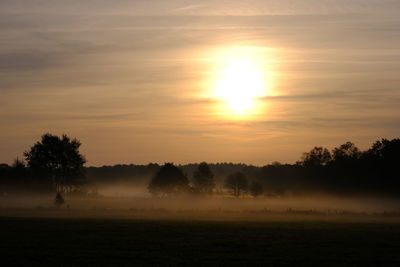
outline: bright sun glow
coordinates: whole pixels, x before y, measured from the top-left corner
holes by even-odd
[[[228,60],[227,64],[221,71],[215,87],[215,96],[225,102],[231,113],[239,115],[242,115],[250,113],[254,107],[258,98],[265,96],[265,87],[262,73],[255,63],[249,58],[235,58]]]
[[[248,46],[236,46],[232,47],[226,47],[216,50],[207,57],[207,60],[212,63],[212,80],[205,85],[207,96],[217,101],[216,105],[213,113],[226,118],[243,120],[241,119],[255,119],[260,115],[264,113],[266,105],[262,98],[271,94],[270,90],[271,84],[271,72],[269,70],[271,51],[264,47]]]

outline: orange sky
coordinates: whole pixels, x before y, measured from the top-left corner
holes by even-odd
[[[0,2],[0,126],[0,162],[9,163],[32,145],[45,131],[57,134],[66,133],[83,141],[82,151],[88,159],[88,165],[127,163],[169,162],[184,163],[204,161],[213,162],[240,162],[262,165],[275,161],[294,162],[306,151],[317,145],[333,147],[350,140],[363,149],[379,138],[399,138],[400,126],[400,16],[400,2],[387,0],[287,1],[175,1],[94,1],[6,0]],[[237,58],[251,62],[262,76],[264,91],[255,96],[253,106],[239,116],[225,100],[233,95],[230,86],[247,82],[243,70],[226,72]],[[215,93],[222,75],[224,79],[224,94]],[[243,100],[252,89],[249,85],[236,99]]]

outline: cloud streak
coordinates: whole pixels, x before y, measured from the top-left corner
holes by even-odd
[[[0,162],[11,162],[11,155],[18,155],[21,147],[34,141],[43,131],[68,132],[84,140],[92,164],[112,164],[113,155],[97,157],[98,145],[112,138],[118,139],[112,144],[106,144],[101,155],[106,155],[116,147],[126,162],[130,161],[131,151],[139,151],[138,163],[161,160],[185,163],[189,161],[214,160],[260,163],[270,160],[290,161],[296,159],[300,152],[319,141],[329,144],[341,142],[351,138],[363,145],[379,137],[390,137],[400,130],[399,116],[400,84],[398,73],[400,66],[400,2],[392,0],[304,0],[201,1],[187,0],[155,1],[105,1],[2,0],[0,7],[0,123],[8,126],[0,135],[0,145],[6,149],[0,152]],[[271,73],[273,94],[259,100],[267,106],[262,115],[249,122],[215,115],[219,102],[201,93],[213,87],[209,82],[215,73],[213,62],[209,57],[215,49],[222,51],[233,45],[267,48],[257,58]]]

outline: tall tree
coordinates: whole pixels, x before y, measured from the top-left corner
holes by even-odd
[[[355,160],[359,159],[361,155],[361,151],[356,147],[354,143],[350,142],[346,142],[346,143],[341,145],[338,147],[333,149],[332,153],[333,157],[334,162],[343,162]]]
[[[304,153],[299,163],[304,166],[310,167],[313,166],[322,166],[327,164],[331,159],[331,155],[328,149],[321,147],[314,147],[313,149],[308,152]]]
[[[41,136],[41,140],[34,144],[29,151],[25,151],[24,155],[29,168],[39,177],[53,183],[56,191],[58,193],[69,191],[80,186],[84,183],[84,165],[86,161],[79,151],[81,144],[76,138],[72,139],[66,135],[58,136],[47,133]]]
[[[368,151],[364,153],[364,167],[365,171],[364,176],[368,177],[374,190],[381,187],[384,191],[392,193],[399,194],[400,188],[400,139],[397,138],[392,140],[384,139],[376,141]],[[374,178],[372,177],[379,177],[379,179]]]
[[[386,162],[399,166],[400,164],[400,139],[396,139],[390,140],[386,139],[382,139],[375,142],[372,146],[367,152],[367,154],[372,156],[376,158],[378,160],[383,160]]]
[[[173,195],[187,190],[189,182],[187,177],[183,173],[180,169],[171,163],[165,163],[158,171],[152,179],[148,187],[150,193],[154,195]]]
[[[214,177],[214,175],[209,167],[207,163],[203,162],[199,164],[197,171],[195,171],[193,175],[193,179],[194,187],[197,192],[206,193],[211,193],[215,186]]]
[[[234,196],[239,196],[244,192],[248,190],[248,181],[246,176],[241,172],[237,172],[227,176],[225,180],[224,186],[231,191]]]

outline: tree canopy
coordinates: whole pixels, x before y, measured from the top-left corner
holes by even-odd
[[[307,153],[303,153],[302,160],[301,158],[300,164],[304,165],[305,166],[313,166],[326,165],[331,159],[332,158],[330,153],[328,149],[321,147],[314,147],[311,151]]]
[[[194,172],[193,177],[193,182],[195,191],[202,193],[211,193],[215,186],[214,177],[214,175],[211,170],[207,163],[203,162],[199,164],[198,169]]]
[[[350,142],[346,142],[338,147],[333,149],[332,153],[332,157],[334,161],[339,162],[347,162],[353,160],[357,160],[361,155],[361,151],[356,147],[354,143]]]
[[[150,193],[154,195],[174,195],[183,192],[187,190],[189,186],[189,182],[187,176],[183,174],[181,170],[172,163],[165,163],[158,171],[152,179],[148,187]]]
[[[80,154],[79,149],[81,145],[81,142],[75,138],[72,139],[64,134],[61,137],[47,133],[41,136],[41,140],[37,142],[27,151],[24,154],[28,167],[32,170],[36,177],[47,182],[53,183],[56,191],[61,192],[69,191],[84,184],[84,165],[86,161],[83,155]]]

